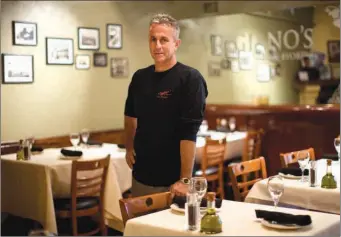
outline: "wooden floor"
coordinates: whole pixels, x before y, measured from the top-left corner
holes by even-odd
[[[38,225],[32,220],[14,216],[10,215],[1,223],[1,236],[28,236],[29,232],[34,229],[39,229],[39,223]],[[79,228],[80,232],[86,232],[90,226],[91,228],[95,223],[90,219],[89,219],[83,218],[85,219],[79,220]],[[64,221],[58,223],[58,227],[59,231],[62,230],[69,230],[70,226],[70,222],[68,221],[64,222]],[[115,230],[108,227],[108,236],[123,236],[123,233]],[[99,235],[101,234],[97,234],[95,236]]]

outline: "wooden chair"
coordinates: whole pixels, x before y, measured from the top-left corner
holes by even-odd
[[[206,142],[201,162],[201,168],[195,172],[195,176],[201,176],[206,178],[208,182],[213,182],[213,187],[215,188],[215,182],[218,182],[219,187],[215,192],[219,195],[221,199],[224,199],[224,179],[223,175],[224,171],[224,158],[226,147],[226,136],[218,140],[213,140],[210,138],[206,138]]]
[[[172,202],[172,197],[170,192],[162,192],[164,193],[159,193],[148,195],[130,198],[122,199],[119,200],[120,208],[124,226],[128,220],[136,217],[145,215],[150,213],[169,208]]]
[[[244,201],[244,200],[253,184],[263,179],[267,178],[267,174],[265,161],[264,157],[260,157],[255,159],[235,164],[232,164],[228,166],[230,180],[231,180],[233,192],[234,194],[234,199],[237,201]],[[238,183],[237,178],[238,176],[250,174],[250,173],[254,173],[254,178],[250,180],[239,182]],[[261,175],[260,177],[260,173],[261,171]],[[242,188],[242,193],[241,191]]]
[[[260,156],[261,154],[261,148],[262,138],[264,134],[264,130],[262,129],[258,129],[260,130],[253,130],[247,131],[247,133],[246,138],[244,144],[242,157],[242,161],[246,161],[254,159]]]
[[[280,153],[281,166],[282,168],[286,168],[292,165],[293,164],[297,163],[298,157],[298,153],[301,152],[308,152],[310,157],[310,160],[315,160],[315,153],[313,148],[308,148],[308,149],[296,151],[285,153]]]
[[[71,182],[71,198],[59,198],[54,200],[56,214],[57,218],[71,218],[72,228],[72,235],[77,236],[77,235],[86,236],[92,235],[100,231],[103,236],[107,235],[107,232],[104,220],[104,192],[106,184],[106,180],[110,159],[109,154],[107,157],[100,159],[85,161],[72,161]],[[93,216],[99,213],[100,214],[99,227],[87,233],[78,233],[77,221],[77,217],[89,216]]]

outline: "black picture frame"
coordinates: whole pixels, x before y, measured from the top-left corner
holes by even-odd
[[[107,48],[110,49],[122,49],[123,47],[123,26],[120,24],[108,23],[106,26],[106,40]],[[114,37],[117,42],[113,43]],[[115,31],[115,35],[114,33]],[[116,36],[118,37],[115,37]]]
[[[73,65],[74,63],[74,43],[72,38],[62,38],[50,37],[46,37],[46,64],[49,65]],[[65,52],[67,53],[65,56]]]
[[[108,58],[107,53],[101,52],[95,52],[93,56],[93,66],[96,67],[106,67],[108,63]]]
[[[99,28],[89,27],[78,27],[78,34],[77,32],[78,38],[78,49],[81,50],[99,50],[100,48],[100,30]]]
[[[2,83],[5,84],[32,84],[34,81],[34,56],[32,55],[16,54],[2,54]],[[13,62],[15,62],[15,61],[17,57],[18,62],[17,62],[17,67],[20,67],[24,68],[29,71],[28,72],[28,76],[29,80],[20,80],[21,77],[24,78],[27,76],[22,76],[23,74],[25,75],[25,71],[20,71],[19,74],[20,76],[16,76],[16,77],[11,74],[14,73],[9,71],[9,65],[13,66]],[[19,70],[15,68],[16,66],[14,66],[15,70]],[[14,77],[12,78],[10,80],[10,77]],[[18,71],[17,71],[17,75],[18,75]],[[26,60],[23,59],[26,58]],[[7,61],[10,60],[10,62]],[[8,73],[7,75],[5,74]]]
[[[328,57],[329,63],[340,63],[340,40],[329,40],[328,42],[327,40],[327,45]]]
[[[12,21],[12,43],[13,45],[22,46],[37,46],[38,44],[38,30],[37,23],[33,22],[21,21]],[[32,29],[32,34],[26,29],[29,28],[30,30],[30,26]]]

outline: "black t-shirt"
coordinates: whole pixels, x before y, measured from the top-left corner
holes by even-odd
[[[134,142],[134,147],[136,154],[135,163],[133,167],[133,175],[136,180],[146,185],[153,186],[169,186],[180,179],[181,164],[180,149],[180,140],[187,140],[196,141],[196,135],[204,116],[205,106],[205,101],[208,94],[206,83],[200,72],[195,69],[178,62],[178,63],[168,70],[163,72],[155,72],[154,65],[139,70],[135,73],[129,86],[128,95],[125,106],[125,115],[137,118],[137,127]]]

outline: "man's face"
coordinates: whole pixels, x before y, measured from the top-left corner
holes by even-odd
[[[173,27],[163,24],[153,24],[150,26],[149,33],[149,46],[151,55],[155,62],[156,63],[166,63],[170,61],[175,55],[175,53],[180,44],[180,39],[176,39],[175,29]]]

